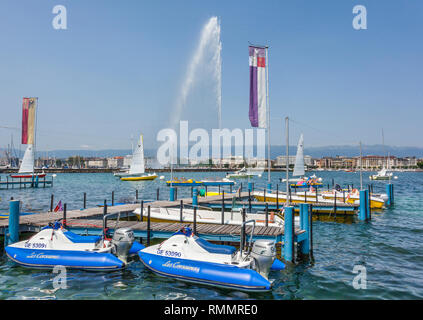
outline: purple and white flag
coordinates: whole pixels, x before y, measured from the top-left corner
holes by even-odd
[[[249,46],[249,55],[250,77],[250,92],[249,115],[250,122],[252,127],[266,128],[266,64],[265,57],[266,55],[265,48],[259,47]]]

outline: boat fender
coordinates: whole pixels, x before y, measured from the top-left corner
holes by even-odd
[[[275,259],[271,267],[271,270],[281,270],[285,269],[285,264],[281,261],[279,259]]]
[[[136,241],[135,240],[131,247],[129,251],[129,255],[132,255],[138,253],[138,251],[145,249],[145,246],[142,244]]]

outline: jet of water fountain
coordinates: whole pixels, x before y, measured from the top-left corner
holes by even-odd
[[[198,74],[198,70],[201,65],[208,63],[210,63],[213,71],[212,76],[215,83],[215,89],[218,119],[218,124],[221,128],[221,68],[222,64],[221,55],[222,44],[220,38],[220,25],[217,17],[211,17],[202,30],[200,40],[192,58],[188,66],[186,75],[181,88],[180,94],[177,100],[174,112],[171,119],[171,128],[175,129],[181,119],[182,112],[187,101],[189,95],[195,84]]]

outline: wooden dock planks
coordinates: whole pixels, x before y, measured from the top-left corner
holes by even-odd
[[[66,212],[66,220],[68,226],[86,229],[97,229],[102,228],[102,220],[93,218],[102,218],[104,211],[104,207],[95,207],[81,210],[70,210]],[[63,217],[63,212],[58,213],[50,212],[46,212],[37,214],[24,216],[20,216],[20,225],[25,226],[42,227]],[[196,229],[198,234],[230,235],[239,236],[241,233],[241,226],[233,225],[209,224],[197,224]],[[180,222],[167,223],[163,222],[150,222],[150,231],[176,232],[184,226],[189,225],[193,228],[193,223],[187,222],[180,223]],[[107,207],[107,213],[129,213],[140,207],[140,203],[135,203]],[[260,226],[255,228],[254,235],[277,236],[283,234],[283,229],[276,227],[270,227]],[[131,221],[120,221],[116,228],[126,227],[130,227],[135,230],[147,231],[147,222]],[[144,203],[144,208],[150,205],[152,207],[162,207],[179,206],[180,200],[173,201],[161,201],[147,202]],[[222,196],[211,196],[203,198],[199,196],[198,200],[198,204],[219,200]],[[4,219],[0,221],[0,229],[3,230],[8,227],[8,219]],[[225,194],[225,199],[229,201],[234,197],[238,197],[239,193],[234,194]],[[116,225],[115,220],[108,220],[107,227],[114,229]],[[184,204],[192,204],[192,198],[187,199],[182,199]],[[246,229],[246,233],[250,235],[252,226],[247,224]],[[242,192],[241,197],[247,197],[249,192]],[[296,229],[296,234],[300,231]]]
[[[197,233],[202,234],[231,234],[238,237],[241,233],[241,226],[235,225],[202,224],[197,224]],[[153,232],[157,231],[162,232],[176,232],[186,225],[193,227],[193,223],[175,223],[155,222],[150,224],[150,230]],[[91,220],[73,219],[67,221],[69,227],[76,227],[84,229],[96,229],[102,225],[99,225],[100,220]],[[277,227],[259,227],[254,229],[254,235],[278,236],[282,234],[282,229]],[[145,231],[147,230],[147,222],[129,221],[120,221],[117,225],[117,228],[128,227],[134,230]],[[115,221],[109,221],[107,225],[110,229],[114,229],[116,225]],[[246,229],[246,234],[250,234],[252,227],[248,226]]]

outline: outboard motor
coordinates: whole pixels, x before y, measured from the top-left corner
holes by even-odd
[[[255,240],[251,253],[251,255],[255,261],[255,268],[257,272],[267,279],[271,267],[276,256],[276,247],[274,242],[270,240]]]
[[[118,258],[126,263],[129,253],[130,248],[131,248],[134,241],[134,235],[133,231],[129,228],[120,228],[115,231],[112,239],[112,243],[113,247],[114,247],[113,252]]]

